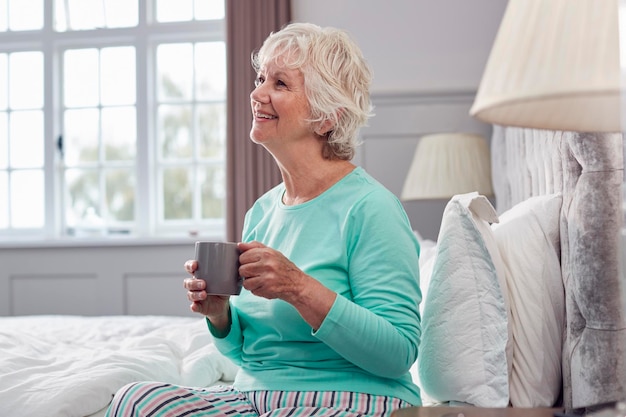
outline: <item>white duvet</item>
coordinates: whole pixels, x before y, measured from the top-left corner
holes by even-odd
[[[160,381],[189,386],[203,387],[234,379],[236,367],[216,350],[204,319],[198,318],[151,316],[113,316],[91,317],[69,316],[26,316],[0,318],[0,416],[25,417],[88,416],[105,409],[117,389],[130,382],[144,380]]]

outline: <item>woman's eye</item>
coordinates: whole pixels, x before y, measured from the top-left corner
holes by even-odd
[[[258,76],[254,81],[254,83],[255,87],[259,87],[261,85],[266,81],[264,77]],[[275,85],[278,87],[285,87],[287,86],[285,82],[279,79],[278,78],[275,82]]]

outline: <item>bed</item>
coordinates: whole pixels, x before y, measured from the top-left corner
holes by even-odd
[[[626,328],[619,286],[623,279],[618,269],[622,207],[621,190],[623,174],[622,137],[615,134],[582,134],[494,126],[491,142],[495,199],[470,193],[453,197],[445,208],[437,242],[423,242],[420,270],[424,295],[422,347],[412,373],[428,404],[467,404],[491,407],[520,407],[561,404],[568,408],[589,409],[595,404],[626,398]],[[233,381],[236,368],[216,350],[202,318],[163,316],[42,316],[0,317],[0,415],[25,416],[102,416],[116,389],[134,380],[158,380],[193,386],[209,386]]]
[[[511,127],[494,126],[491,142],[495,204],[474,192],[453,197],[445,208],[434,255],[421,266],[422,286],[425,296],[422,306],[423,330],[417,373],[427,401],[446,404],[457,403],[493,407],[527,407],[560,405],[581,413],[594,409],[597,404],[626,399],[626,326],[621,288],[625,278],[620,270],[623,166],[622,134],[563,132]]]
[[[1,318],[0,323],[0,415],[32,417],[51,416],[103,416],[116,390],[127,383],[139,380],[162,381],[191,386],[209,386],[221,383],[232,383],[237,368],[216,350],[203,318],[164,316],[74,316],[54,315],[49,316],[33,315]]]

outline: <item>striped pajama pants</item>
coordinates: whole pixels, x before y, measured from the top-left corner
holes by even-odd
[[[118,391],[107,411],[106,417],[142,417],[207,416],[294,417],[313,416],[326,417],[389,416],[393,410],[412,405],[404,401],[391,397],[349,392],[308,392],[262,391],[240,392],[230,386],[218,386],[207,388],[193,388],[155,382],[138,382],[126,385]]]

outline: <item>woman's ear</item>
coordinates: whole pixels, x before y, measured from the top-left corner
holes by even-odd
[[[314,131],[317,135],[321,136],[325,136],[334,129],[336,124],[335,120],[328,118],[321,122],[318,126]],[[342,107],[336,111],[337,121],[342,115],[343,111]]]
[[[332,130],[334,126],[334,122],[329,119],[327,119],[320,123],[314,131],[317,135],[322,136],[326,136],[328,132]]]

